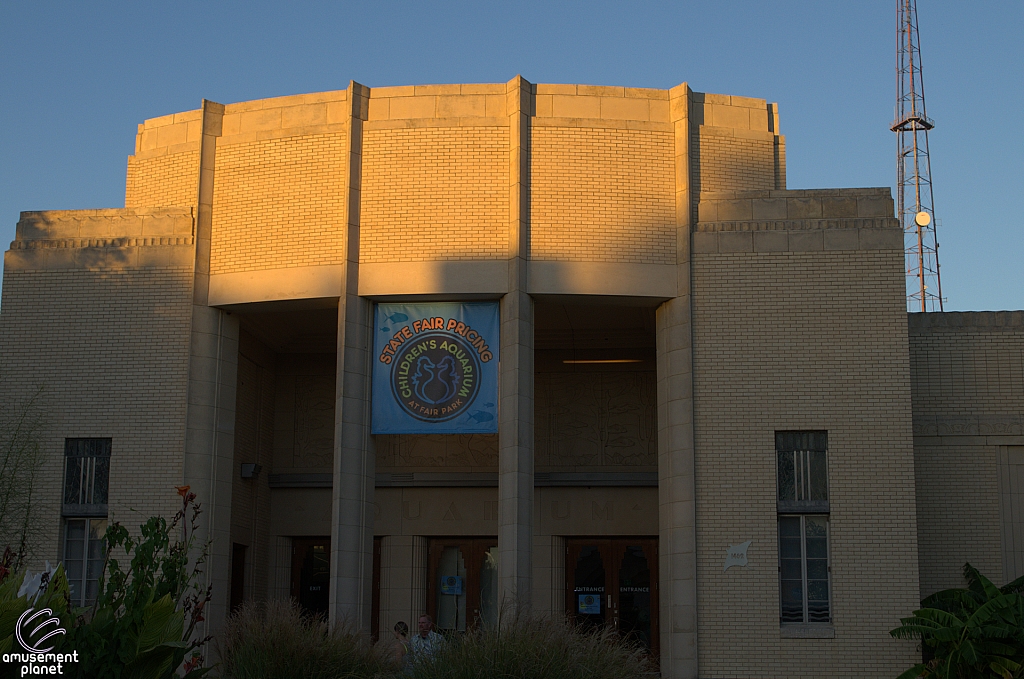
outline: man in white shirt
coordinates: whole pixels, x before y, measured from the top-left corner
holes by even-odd
[[[433,631],[433,622],[430,615],[424,613],[419,617],[418,624],[418,633],[411,639],[411,648],[414,660],[422,660],[433,656],[440,646],[443,640],[441,635]]]

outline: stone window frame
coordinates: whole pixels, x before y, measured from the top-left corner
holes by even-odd
[[[834,638],[834,615],[828,471],[828,432],[824,430],[781,430],[775,432],[778,548],[779,552],[779,610],[780,630],[782,638]],[[822,519],[825,525],[827,589],[827,620],[812,620],[807,597],[808,589],[807,521],[811,518]],[[786,619],[783,610],[783,522],[799,519],[801,582],[803,601],[801,621]]]
[[[108,515],[109,476],[112,438],[81,437],[79,438],[65,438],[65,466],[62,490],[63,516],[100,518]]]

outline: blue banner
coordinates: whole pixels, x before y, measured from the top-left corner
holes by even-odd
[[[375,309],[374,356],[372,383],[372,434],[436,434],[497,433],[499,314],[497,302],[473,303],[377,304]]]

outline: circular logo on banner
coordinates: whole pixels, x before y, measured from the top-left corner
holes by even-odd
[[[415,341],[404,343],[397,353],[392,365],[391,386],[396,400],[409,415],[426,422],[441,422],[450,420],[462,414],[474,400],[479,390],[480,365],[476,349],[459,336],[439,333],[432,333],[417,337]]]

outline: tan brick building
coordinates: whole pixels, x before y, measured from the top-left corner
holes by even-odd
[[[785,148],[775,103],[692,91],[684,84],[669,90],[532,84],[518,77],[505,84],[365,88],[223,105],[204,100],[202,108],[140,124],[122,209],[23,213],[5,260],[0,338],[5,403],[11,408],[35,395],[46,412],[34,555],[74,564],[78,598],[90,597],[89,550],[107,520],[136,525],[151,514],[174,512],[176,485],[189,484],[203,503],[215,597],[210,632],[241,599],[291,597],[379,632],[428,610],[447,631],[492,621],[501,598],[515,598],[539,612],[616,625],[653,648],[665,677],[888,677],[913,664],[918,651],[886,633],[928,593],[955,584],[966,559],[1002,582],[1024,573],[1024,312],[906,314],[902,236],[888,189],[786,190]],[[370,345],[374,303],[499,300],[501,329],[498,435],[371,435]],[[461,596],[440,588],[441,576],[463,577]]]

